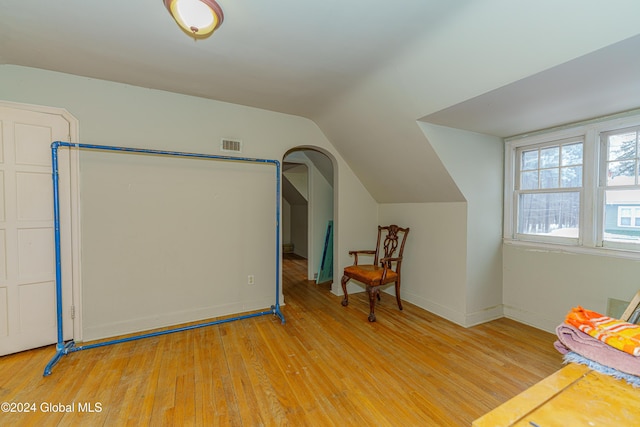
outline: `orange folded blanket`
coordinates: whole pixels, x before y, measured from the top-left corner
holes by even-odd
[[[578,306],[572,309],[566,316],[565,323],[573,326],[593,337],[617,349],[635,356],[640,356],[640,325],[633,324],[598,313]]]

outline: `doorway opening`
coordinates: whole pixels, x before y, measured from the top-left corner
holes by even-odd
[[[307,259],[307,279],[312,280],[319,284],[333,282],[333,231],[334,209],[334,168],[332,159],[321,151],[306,147],[297,147],[288,151],[283,157],[282,178],[282,238],[284,255]]]

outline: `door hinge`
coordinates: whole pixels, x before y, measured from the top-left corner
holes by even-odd
[[[70,317],[71,319],[75,319],[75,306],[73,305],[71,306],[70,307]]]

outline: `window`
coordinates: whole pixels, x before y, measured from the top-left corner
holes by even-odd
[[[512,138],[505,141],[505,215],[504,237],[506,242],[528,242],[536,244],[560,244],[566,247],[626,250],[637,251],[640,258],[640,109],[634,112],[552,131]]]
[[[640,127],[634,127],[625,129],[603,132],[601,136],[601,149],[605,154],[602,163],[600,184],[604,193],[604,213],[603,246],[614,246],[634,248],[624,244],[632,243],[636,244],[640,243],[640,195],[638,135]]]
[[[583,148],[583,141],[568,140],[566,141],[521,148],[517,150],[518,166],[516,189],[517,209],[517,233],[522,235],[555,236],[577,239],[580,219],[580,204],[582,188]]]

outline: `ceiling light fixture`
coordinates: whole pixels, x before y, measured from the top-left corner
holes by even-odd
[[[163,0],[166,7],[182,30],[195,39],[200,39],[208,37],[222,24],[224,17],[222,9],[215,0]]]

